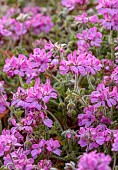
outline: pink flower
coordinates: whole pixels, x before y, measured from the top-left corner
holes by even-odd
[[[6,109],[8,105],[9,107],[9,102],[7,102],[7,96],[6,94],[3,94],[3,96],[0,95],[0,114],[4,112]],[[5,99],[6,101],[6,102],[4,101]],[[4,99],[3,100],[3,98],[4,98]]]
[[[111,131],[108,129],[107,129],[105,125],[99,125],[95,128],[92,127],[86,128],[81,127],[79,131],[78,130],[78,134],[77,136],[79,139],[78,144],[82,147],[86,147],[84,146],[88,147],[86,149],[88,152],[88,150],[92,150],[93,148],[97,148],[105,143],[108,143],[106,142],[110,141],[111,137]]]
[[[78,117],[78,125],[80,126],[84,126],[84,124],[86,128],[87,127],[91,126],[92,123],[95,122],[96,119],[94,115],[90,114],[79,114]]]
[[[88,0],[75,0],[76,3],[82,5],[89,3],[88,2]]]
[[[101,23],[105,28],[111,30],[109,29],[118,30],[118,4],[117,0],[111,0],[113,1],[105,0],[106,1],[102,0],[98,0],[99,3],[97,7],[99,14],[102,14],[103,15],[103,19],[101,19]]]
[[[92,126],[93,127],[95,125],[100,123],[105,124],[111,124],[111,120],[109,118],[105,117],[103,112],[98,109],[97,107],[89,105],[88,107],[84,108],[84,114],[79,114],[78,117],[78,125],[80,126],[84,126],[85,128],[88,127]]]
[[[83,30],[81,35],[79,32],[77,35],[78,40],[79,38],[78,44],[78,48],[80,51],[82,47],[81,47],[82,45],[84,49],[85,47],[85,51],[89,49],[90,47],[91,46],[100,47],[100,45],[102,41],[102,34],[101,33],[97,31],[97,27],[92,27],[94,28],[91,28],[87,30]]]
[[[11,103],[7,102],[7,95],[5,94],[4,85],[4,81],[0,81],[0,114],[3,113],[10,104]]]
[[[81,15],[79,15],[75,17],[75,20],[79,23],[90,23],[88,22],[93,23],[95,24],[98,23],[98,17],[96,15],[90,16],[92,17],[87,17],[87,13],[85,12]]]
[[[109,166],[111,161],[111,157],[108,155],[103,154],[105,153],[96,153],[96,151],[92,151],[94,152],[87,153],[89,154],[85,153],[84,154],[80,159],[78,163],[78,167],[77,170],[111,170],[110,166]]]
[[[37,78],[34,86],[29,88],[30,89],[24,89],[19,87],[16,94],[13,95],[12,104],[12,106],[16,105],[17,107],[21,107],[20,106],[24,108],[25,109],[29,109],[27,110],[33,109],[40,110],[45,108],[46,110],[47,106],[46,108],[46,103],[48,103],[51,97],[52,98],[57,98],[57,96],[56,92],[52,87],[50,84],[50,80],[47,79],[45,84],[41,84],[39,78]]]
[[[118,51],[118,45],[116,48],[115,46],[115,51]]]
[[[83,13],[82,15],[79,15],[75,17],[75,20],[80,23],[88,23],[87,13]]]
[[[61,2],[63,6],[67,7],[68,8],[70,9],[68,10],[73,10],[77,4],[80,5],[84,5],[88,3],[88,0],[62,0]]]
[[[40,144],[34,144],[32,145],[32,149],[31,154],[34,159],[36,159],[40,153],[41,154],[43,151],[44,153],[44,149],[48,151],[50,155],[51,154],[54,153],[55,154],[59,156],[60,156],[61,152],[60,148],[59,150],[60,145],[58,141],[59,140],[53,140],[51,137],[50,139],[46,141],[47,140],[42,139],[39,143]]]
[[[114,131],[113,136],[114,136],[114,140],[112,144],[112,151],[113,151],[117,152],[118,150],[118,131],[116,131],[118,130]]]
[[[116,67],[112,73],[110,77],[111,77],[111,78],[116,84],[117,86],[118,84],[118,67]]]
[[[6,58],[8,59],[6,59],[6,64],[4,66],[4,70],[2,71],[7,72],[7,74],[11,77],[15,74],[14,71],[16,69],[18,69],[18,59],[17,58],[13,56],[11,59]]]
[[[40,144],[34,144],[32,145],[32,149],[31,154],[34,159],[36,159],[39,154],[41,154],[42,150],[46,143],[47,142],[43,139],[38,143]]]
[[[52,29],[53,25],[52,21],[51,20],[50,16],[46,16],[40,13],[37,14],[33,16],[35,17],[31,18],[30,22],[31,26],[31,28],[32,28],[34,33],[37,35],[40,33],[38,32],[43,32],[50,33],[48,32]]]
[[[52,138],[50,139],[46,142],[46,148],[49,152],[53,152],[55,154],[59,156],[61,155],[61,150],[57,148],[61,147],[60,146],[59,142],[57,141],[59,140],[53,140]]]
[[[31,63],[30,66],[32,69],[38,68],[38,72],[44,72],[48,67],[48,63],[51,62],[51,58],[52,54],[50,51],[47,53],[46,53],[45,49],[40,50],[42,49],[38,48],[35,48],[37,49],[34,49],[33,54],[31,54],[29,59]]]
[[[70,9],[68,10],[73,10],[75,7],[75,0],[62,0],[61,2],[63,6],[67,7],[68,8]]]
[[[34,169],[34,164],[33,166],[34,160],[32,158],[28,158],[27,156],[27,152],[25,150],[24,152],[22,148],[17,148],[19,149],[11,153],[12,158],[13,158],[15,166],[17,169],[21,169],[30,170]],[[4,165],[6,165],[11,168],[9,169],[12,170],[14,169],[11,158],[9,154],[8,154],[3,158],[4,160]]]
[[[19,142],[18,144],[17,138],[12,134],[11,134],[10,130],[3,130],[1,135],[0,136],[0,157],[4,155],[6,152],[11,151],[17,146],[17,147],[20,146],[18,147],[22,146]]]
[[[29,65],[29,61],[28,61],[27,57],[21,54],[20,53],[17,59],[14,55],[13,57],[9,59],[7,57],[6,61],[6,65],[5,63],[3,71],[7,73],[9,77],[10,76],[11,77],[15,75],[21,75],[19,76],[23,77],[28,69]]]
[[[50,170],[50,169],[52,166],[52,164],[50,160],[43,159],[45,160],[40,160],[38,163],[38,168],[45,170]]]
[[[52,127],[53,121],[46,116],[45,115],[42,111],[41,113],[41,117],[43,122],[47,127],[51,128]]]
[[[76,136],[76,132],[73,130],[69,129],[64,131],[63,130],[62,135],[64,135],[64,137],[68,139],[72,139],[75,140]]]
[[[30,14],[29,13],[34,16],[35,15],[39,13],[40,13],[40,7],[38,6],[33,6],[35,7],[30,6],[26,6],[23,10],[23,13],[28,14],[26,13]]]
[[[13,7],[9,8],[6,12],[6,15],[4,16],[9,17],[13,17],[15,15],[20,13],[21,12],[20,8],[17,8],[17,9]]]
[[[89,20],[90,22],[95,24],[98,23],[99,19],[98,20],[98,16],[94,15],[90,17],[89,16]]]
[[[105,85],[103,84],[99,84],[96,90],[97,91],[93,91],[90,96],[91,103],[94,103],[96,107],[105,106],[111,107],[116,105],[118,100],[118,96],[117,87],[115,86],[111,92],[109,88],[110,87],[105,87]]]
[[[61,72],[61,74],[66,74],[70,71],[75,74],[81,74],[82,76],[86,76],[88,74],[94,74],[92,75],[96,74],[97,71],[100,71],[101,67],[101,65],[100,60],[99,60],[94,56],[91,54],[77,54],[77,51],[74,51],[74,52],[70,54],[67,56],[68,60],[62,60],[60,63],[61,66],[59,68]]]
[[[25,35],[25,34],[30,32],[33,31],[33,33],[37,35],[41,32],[43,32],[50,33],[48,32],[52,29],[53,25],[52,20],[51,22],[51,17],[47,15],[43,15],[40,10],[40,8],[36,6],[37,7],[27,7],[23,9],[23,15],[27,15],[26,19],[25,19],[24,23],[20,22],[17,18],[14,17],[14,15],[20,15],[21,11],[18,7],[18,9],[12,8],[8,9],[8,10],[5,16],[0,19],[0,35],[4,37],[6,37],[8,36],[15,40],[19,40],[21,36],[21,35]]]
[[[115,65],[114,61],[113,61],[109,59],[102,59],[102,68],[106,75],[107,74],[111,74],[115,67]]]
[[[4,81],[0,81],[0,92],[2,92],[3,94],[4,90]]]

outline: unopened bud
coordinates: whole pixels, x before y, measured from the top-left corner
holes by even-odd
[[[75,170],[75,163],[71,161],[70,163],[65,163],[65,165],[64,169],[67,170]]]
[[[21,13],[17,18],[18,21],[23,22],[31,18],[29,14],[25,14]]]
[[[70,96],[67,96],[65,99],[66,103],[67,102],[70,100]]]
[[[73,109],[70,110],[69,109],[67,113],[69,117],[71,117],[76,114],[76,111]]]
[[[75,104],[73,102],[69,102],[68,106],[67,104],[67,109],[71,109],[75,108]]]
[[[118,58],[118,52],[116,53],[115,54],[116,58]]]
[[[65,103],[61,102],[60,102],[58,106],[59,108],[63,108],[65,105]]]

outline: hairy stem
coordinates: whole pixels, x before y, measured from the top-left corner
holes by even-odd
[[[111,50],[111,59],[114,60],[114,54],[113,41],[113,30],[110,30],[109,41],[110,46]]]
[[[22,46],[23,36],[24,24],[24,23],[23,21],[21,32],[20,42],[19,45]]]
[[[24,84],[21,76],[19,75],[18,74],[19,80],[21,87],[24,87]]]
[[[11,153],[9,153],[9,155],[11,159],[14,170],[17,170],[13,159]]]
[[[116,157],[117,159],[116,155],[117,155],[114,151],[114,157],[113,155],[114,159],[113,166],[113,170],[115,170],[116,162]]]
[[[89,84],[89,86],[93,89],[91,90],[95,90],[94,86],[92,84],[90,79],[88,75],[87,76],[87,80]]]
[[[49,111],[47,109],[48,114],[56,121],[59,126],[61,131],[63,132],[63,129],[60,123],[56,117]]]
[[[75,91],[79,92],[80,94],[78,83],[78,74],[75,74],[75,88],[74,86]]]

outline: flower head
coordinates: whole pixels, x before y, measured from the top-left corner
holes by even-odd
[[[69,72],[70,71],[75,74],[81,74],[82,76],[86,76],[88,74],[94,74],[92,75],[96,74],[97,71],[100,71],[101,67],[101,65],[100,60],[96,58],[96,57],[91,54],[78,54],[77,51],[74,51],[74,52],[70,54],[67,56],[68,60],[62,60],[60,63],[61,67],[60,65],[61,74],[65,74]]]
[[[84,5],[88,3],[88,0],[62,0],[61,3],[62,1],[62,5],[68,8],[70,9],[68,10],[73,10],[74,9],[76,5]]]
[[[92,150],[93,148],[97,148],[105,143],[106,143],[111,139],[110,135],[111,137],[111,131],[108,129],[107,129],[105,125],[99,125],[95,128],[92,127],[86,128],[81,127],[79,131],[77,132],[80,133],[76,136],[79,138],[78,144],[82,147],[86,147],[84,146],[88,147],[86,149],[88,152],[88,150]]]
[[[99,3],[97,7],[98,12],[103,15],[103,19],[101,19],[101,23],[105,28],[111,30],[109,29],[118,30],[118,1],[116,0],[111,0],[113,1],[107,0],[98,0]]]
[[[102,35],[101,33],[97,31],[97,27],[94,27],[87,30],[83,30],[81,35],[81,33],[78,33],[77,36],[78,40],[79,38],[78,45],[78,49],[81,50],[83,46],[84,51],[87,51],[91,46],[94,47],[94,46],[96,47],[100,47],[100,45],[102,41]]]
[[[12,170],[14,167],[12,163],[12,162],[11,158],[12,157],[12,158],[14,161],[15,167],[18,169],[32,170],[34,168],[34,164],[33,166],[34,160],[32,158],[28,158],[27,155],[27,151],[23,151],[23,149],[19,147],[19,149],[11,153],[11,156],[10,158],[10,156],[8,153],[5,157],[4,155],[4,165],[6,165],[10,167],[10,170]]]
[[[113,135],[114,137],[114,142],[112,144],[112,151],[113,151],[117,152],[118,150],[118,131],[114,131]]]
[[[88,154],[86,153],[81,157],[78,163],[78,167],[77,170],[111,170],[110,166],[109,165],[111,161],[111,157],[108,155],[103,154],[105,153],[98,153],[95,151],[89,153]]]
[[[118,100],[118,95],[117,88],[118,87],[114,86],[112,91],[110,91],[109,87],[105,87],[105,85],[103,84],[99,84],[96,90],[97,91],[93,91],[90,96],[91,103],[94,103],[96,107],[105,106],[111,107],[116,105]]]
[[[37,78],[34,86],[27,89],[26,90],[20,87],[18,88],[17,93],[13,95],[12,104],[12,106],[15,105],[18,107],[20,107],[21,105],[22,108],[30,110],[31,109],[42,110],[40,109],[45,108],[46,110],[47,106],[46,108],[46,103],[48,103],[51,97],[52,98],[56,98],[57,96],[56,92],[52,87],[50,84],[50,80],[48,79],[47,79],[45,84],[41,84],[39,78]]]

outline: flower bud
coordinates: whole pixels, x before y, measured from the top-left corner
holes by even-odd
[[[64,102],[60,102],[58,106],[60,108],[61,108],[65,107],[65,103]]]
[[[118,58],[118,52],[116,53],[115,54],[116,58]]]
[[[75,163],[71,161],[70,163],[65,163],[65,165],[64,169],[67,170],[75,170]]]
[[[23,22],[31,18],[29,14],[25,14],[21,13],[16,19],[21,22]]]
[[[70,100],[70,96],[67,96],[65,99],[66,103],[67,102]]]
[[[75,104],[73,102],[69,102],[68,106],[67,104],[67,109],[71,109],[75,108]]]
[[[76,111],[73,109],[70,110],[70,108],[67,113],[69,117],[71,117],[76,114]]]

